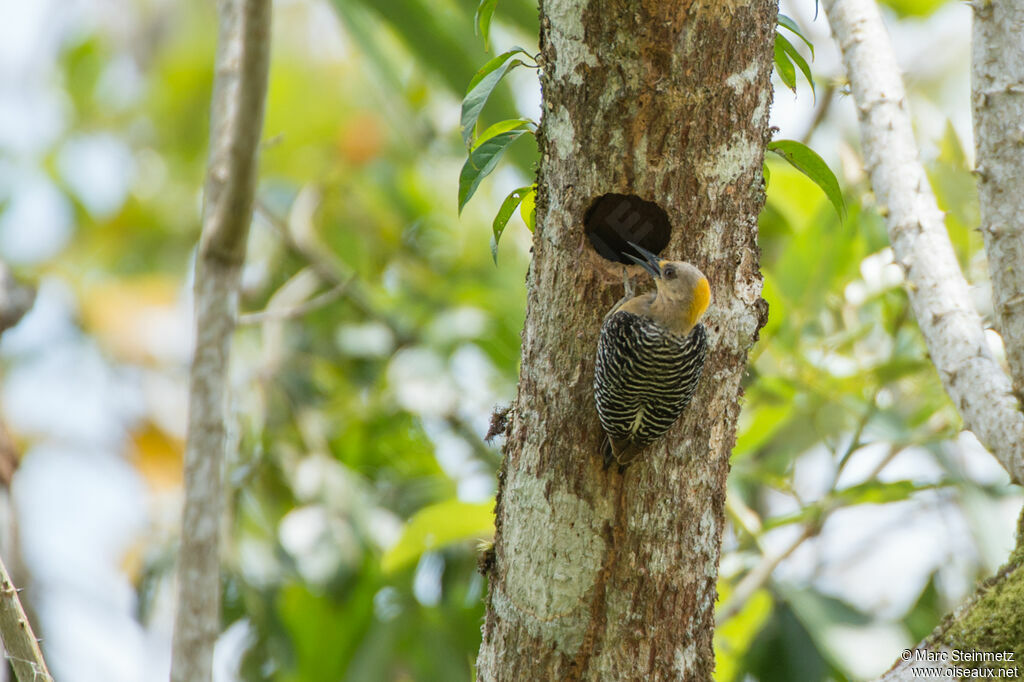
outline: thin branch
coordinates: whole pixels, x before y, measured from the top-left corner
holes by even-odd
[[[740,612],[750,598],[769,581],[775,569],[808,539],[817,535],[827,519],[832,513],[847,506],[841,503],[826,505],[815,519],[804,524],[802,531],[789,545],[776,555],[762,557],[761,561],[742,578],[734,589],[729,599],[716,613],[716,624],[721,625]],[[893,444],[888,452],[872,470],[865,481],[873,481],[902,449]],[[865,416],[840,460],[840,465],[845,465],[849,458],[862,444],[859,439],[867,420]],[[831,492],[835,492],[835,486],[842,468],[840,466],[833,481]]]
[[[287,222],[278,216],[262,202],[257,199],[256,210],[280,235],[289,249],[307,261],[316,274],[326,281],[338,286],[350,280],[354,280],[356,273],[342,264],[325,256],[323,250],[296,235]],[[392,317],[374,307],[355,280],[345,288],[344,296],[354,307],[367,317],[383,322],[392,333],[399,347],[415,343],[417,339],[414,334]]]
[[[212,104],[210,149],[205,190],[204,221],[199,254],[208,259],[220,258],[235,266],[243,263],[259,166],[256,161],[263,122],[270,48],[270,2],[266,0],[218,0],[219,30],[215,80]]]
[[[231,338],[234,328],[240,272],[244,259],[258,168],[257,160],[268,77],[271,0],[222,0],[218,2],[219,32],[212,106],[210,151],[204,201],[203,227],[196,264],[195,287],[195,347],[190,376],[189,417],[185,469],[185,499],[178,571],[178,600],[174,630],[171,670],[171,682],[207,682],[211,679],[213,650],[220,628],[220,537],[222,502],[221,474],[227,440],[225,407],[228,400],[228,375]]]
[[[868,476],[866,480],[874,480],[881,472],[903,449],[893,444],[886,455],[873,469]]]
[[[391,316],[376,308],[358,287],[357,273],[325,255],[325,250],[319,247],[309,235],[296,234],[310,231],[299,229],[276,215],[274,211],[257,198],[256,210],[279,234],[289,249],[309,263],[310,268],[321,278],[336,285],[332,291],[336,290],[366,317],[382,322],[391,331],[398,347],[419,343],[421,339],[415,330],[411,330]],[[484,441],[471,425],[457,415],[452,414],[445,417],[449,427],[472,448],[477,457],[495,467],[501,464],[501,455]],[[249,322],[248,316],[243,316],[243,322]],[[313,299],[306,305],[310,305],[317,299]]]
[[[345,281],[334,285],[331,289],[316,296],[301,304],[286,308],[278,309],[267,309],[262,311],[240,314],[238,321],[238,325],[252,325],[270,321],[293,319],[302,317],[331,303],[345,295],[346,291],[355,278],[355,274],[351,274]]]
[[[1020,28],[1024,23],[1024,0],[1002,2],[975,3],[972,46],[972,93],[979,199],[983,235],[992,283],[994,304],[1016,395],[1024,401],[1024,267],[1024,193],[1019,188],[1024,173],[1024,127],[1024,50],[1020,37]]]
[[[875,415],[876,411],[875,407],[877,398],[877,390],[872,396],[868,407],[860,418],[847,446],[842,454],[839,458],[830,488],[831,490],[835,490],[841,475],[854,453],[862,447],[865,443],[862,442],[863,433],[871,419]]]
[[[825,84],[823,93],[819,101],[813,117],[807,128],[800,139],[803,144],[809,144],[811,138],[821,124],[827,116],[835,99],[836,87],[834,82],[830,81]]]
[[[4,563],[0,559],[0,632],[6,652],[5,657],[9,660],[19,682],[54,682],[48,670],[37,640]]]
[[[859,116],[865,163],[885,218],[896,260],[905,271],[909,301],[945,389],[962,416],[965,426],[993,453],[1015,482],[1024,482],[1024,418],[1013,395],[1009,379],[988,348],[980,317],[970,301],[967,284],[960,270],[940,212],[919,159],[900,72],[877,7],[872,0],[825,0],[823,4],[841,51]]]
[[[720,625],[726,622],[737,614],[754,594],[767,582],[778,565],[787,558],[807,540],[815,535],[819,524],[804,524],[802,532],[787,546],[779,553],[770,557],[766,556],[740,580],[734,589],[729,599],[716,613],[716,623]]]
[[[471,447],[477,458],[497,469],[501,463],[501,455],[496,449],[488,445],[471,424],[459,415],[453,412],[446,416],[445,420],[449,427]]]

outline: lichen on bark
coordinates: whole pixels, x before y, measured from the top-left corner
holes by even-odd
[[[925,642],[928,649],[962,652],[969,655],[1007,653],[1013,653],[1012,660],[994,661],[957,660],[957,667],[977,669],[1014,669],[1020,671],[1024,661],[1024,610],[1020,606],[1024,601],[1024,550],[1018,549],[1011,556],[1005,565],[991,578],[982,583],[969,603],[947,618]]]

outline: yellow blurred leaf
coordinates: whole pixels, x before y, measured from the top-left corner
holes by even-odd
[[[176,311],[179,282],[169,277],[154,275],[134,278],[108,281],[86,287],[81,304],[83,323],[87,331],[96,336],[103,346],[117,358],[131,362],[149,362],[162,359],[165,354],[169,328],[178,326]]]
[[[167,434],[151,423],[147,423],[143,428],[132,434],[131,447],[131,460],[136,468],[153,490],[162,491],[181,487],[183,478],[184,441]]]
[[[134,583],[137,581],[144,567],[144,555],[148,545],[145,538],[130,545],[123,555],[121,556],[120,565],[121,572],[129,578]]]
[[[378,117],[367,114],[359,114],[354,117],[341,129],[338,140],[338,149],[342,157],[347,161],[356,165],[360,165],[369,161],[380,155],[383,141],[383,136]]]

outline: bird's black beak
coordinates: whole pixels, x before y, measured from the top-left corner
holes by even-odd
[[[632,242],[628,242],[633,249],[644,257],[643,259],[637,257],[629,253],[624,254],[651,274],[655,278],[661,278],[660,261],[657,255]]]

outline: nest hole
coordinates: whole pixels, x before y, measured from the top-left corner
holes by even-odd
[[[661,252],[668,244],[671,236],[671,227],[667,213],[658,204],[633,195],[610,193],[596,198],[587,210],[584,217],[584,229],[589,242],[597,253],[609,261],[630,264],[634,264],[625,254],[634,252],[628,242],[633,242],[656,254]]]

